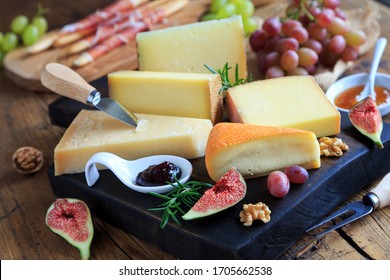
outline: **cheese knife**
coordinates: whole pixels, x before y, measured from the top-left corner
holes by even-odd
[[[48,63],[44,68],[41,74],[41,83],[47,88],[58,94],[92,106],[129,125],[135,127],[137,126],[138,120],[136,116],[130,112],[119,103],[111,98],[102,98],[100,92],[86,81],[77,73],[70,68],[62,64],[56,63]]]
[[[363,197],[362,201],[358,201],[352,202],[343,207],[320,222],[306,230],[306,233],[332,220],[345,214],[345,215],[350,214],[349,216],[344,219],[340,222],[327,229],[314,237],[318,238],[317,239],[323,236],[332,230],[339,228],[360,218],[371,213],[373,211],[390,205],[390,173],[388,173],[380,182],[376,187]]]

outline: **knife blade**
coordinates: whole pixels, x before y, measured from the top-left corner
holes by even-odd
[[[110,98],[102,98],[101,93],[86,81],[77,73],[70,68],[62,64],[56,63],[47,63],[45,66],[41,74],[41,83],[47,88],[61,95],[92,106],[108,114],[118,120],[131,126],[136,127],[138,122],[138,120],[136,116],[125,108],[118,102]]]
[[[379,183],[376,187],[363,197],[362,201],[358,201],[352,202],[343,207],[326,218],[320,222],[306,230],[306,233],[336,218],[341,217],[345,214],[351,214],[342,220],[331,227],[320,233],[315,236],[317,239],[323,236],[329,232],[343,226],[369,214],[373,211],[390,205],[390,173],[388,173]]]

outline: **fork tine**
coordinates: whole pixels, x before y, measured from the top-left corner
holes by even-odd
[[[329,232],[336,229],[341,227],[362,217],[368,214],[369,213],[359,213],[355,211],[355,213],[349,217],[331,227],[316,235],[316,238],[319,238],[323,236]]]
[[[306,230],[306,232],[308,232],[322,225],[339,216],[349,211],[354,211],[356,214],[356,210],[351,207],[354,202],[351,203],[338,210],[318,223]]]

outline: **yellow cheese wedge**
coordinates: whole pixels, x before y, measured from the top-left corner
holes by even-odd
[[[217,93],[222,86],[220,74],[194,73],[156,72],[148,71],[133,71],[132,70],[115,72],[108,75],[108,81],[109,95],[118,102],[132,112],[139,113],[163,115],[210,119],[214,124],[222,120],[223,112],[223,95]]]
[[[243,25],[241,16],[235,16],[230,18],[225,19],[200,22],[179,26],[139,33],[136,38],[138,54],[139,69],[143,71],[162,71],[177,72],[210,73],[203,64],[207,64],[215,69],[221,69],[227,63],[234,69],[237,63],[239,67],[239,78],[247,78],[246,46]],[[234,71],[230,71],[230,77],[231,81],[235,81]]]
[[[319,137],[335,135],[340,132],[340,123],[341,119],[340,114],[333,104],[329,101],[321,88],[312,76],[293,76],[274,79],[270,79],[258,81],[242,85],[229,89],[227,96],[227,101],[228,113],[230,121],[257,125],[290,127],[312,131]]]
[[[207,170],[210,178],[216,181],[228,170],[233,167],[237,168],[244,178],[252,178],[266,175],[273,171],[292,165],[299,165],[307,169],[313,169],[321,167],[319,144],[313,132],[291,128],[259,126],[253,125],[233,123],[220,123],[215,125],[210,133],[206,148],[205,161]]]
[[[164,154],[180,156],[190,159],[204,156],[207,139],[212,126],[211,121],[206,119],[184,118],[168,116],[164,116],[140,114],[135,114],[139,120],[137,128],[129,126],[99,111],[82,110],[76,117],[69,127],[56,147],[54,151],[55,175],[83,172],[87,162],[92,155],[98,152],[108,152],[113,153],[125,159],[130,160],[152,155]]]

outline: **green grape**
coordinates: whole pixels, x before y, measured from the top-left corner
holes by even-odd
[[[29,19],[24,15],[19,15],[12,20],[11,25],[11,31],[17,34],[22,34],[22,33],[29,23]]]
[[[35,16],[32,21],[32,24],[36,26],[38,28],[39,32],[39,37],[46,33],[48,28],[48,23],[46,19],[42,16]]]
[[[252,2],[247,0],[248,1],[240,1],[237,5],[236,3],[236,8],[237,14],[239,14],[244,18],[249,18],[253,16],[255,9],[255,8]]]
[[[9,33],[6,33],[2,40],[1,47],[2,51],[5,53],[6,53],[12,50],[17,47],[18,43],[18,38],[16,34],[11,32],[7,32]]]
[[[245,33],[247,36],[251,34],[256,31],[258,26],[257,27],[257,22],[254,18],[250,17],[251,18],[243,18],[243,24]]]
[[[235,15],[236,11],[236,8],[234,4],[230,3],[227,4],[221,7],[220,8],[217,13],[217,17],[221,19],[222,18],[227,18],[232,16]]]
[[[3,34],[4,33],[0,32],[0,47],[1,45],[3,38]],[[0,48],[0,49],[1,49],[2,48]]]
[[[201,21],[205,21],[217,19],[217,15],[213,13],[208,13],[206,14],[201,17]]]
[[[227,4],[228,0],[213,0],[210,7],[210,12],[213,13],[217,13],[221,7]]]
[[[228,3],[232,3],[233,4],[237,7],[242,1],[243,3],[243,0],[228,0]]]
[[[27,26],[22,35],[22,39],[23,43],[25,46],[29,46],[35,43],[39,38],[39,31],[38,27],[32,24],[31,24]]]

